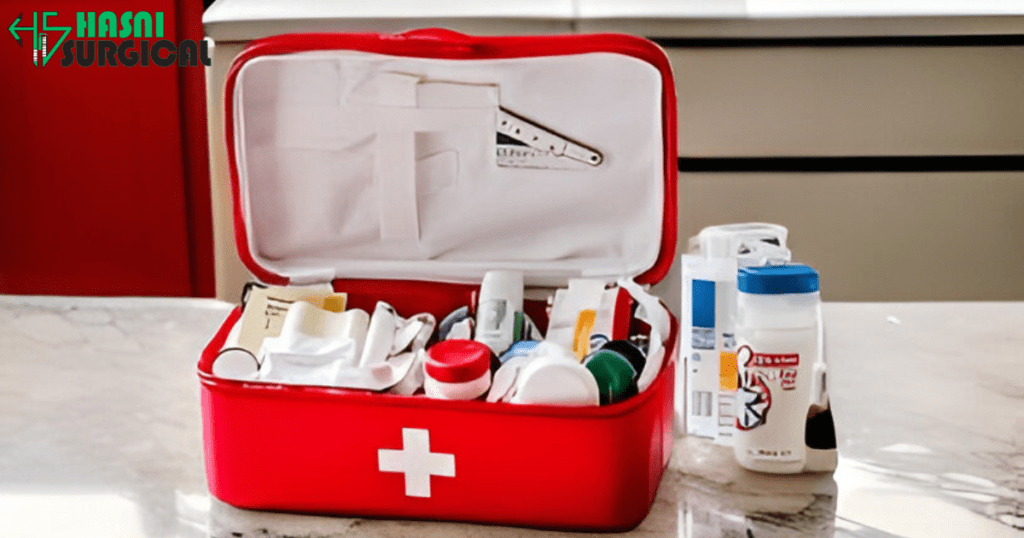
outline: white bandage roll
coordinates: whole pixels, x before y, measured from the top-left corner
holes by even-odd
[[[374,312],[369,321],[366,338],[359,362],[359,367],[370,367],[384,363],[390,355],[400,319],[392,306],[380,300],[376,305]]]
[[[229,333],[224,345],[213,363],[211,371],[215,376],[228,379],[245,380],[255,379],[259,368],[259,363],[255,355],[249,351],[239,346],[239,338],[241,330],[241,322],[238,321]]]
[[[369,321],[369,316],[364,310],[354,309],[338,313],[323,309],[304,301],[297,301],[289,307],[282,324],[281,338],[285,340],[292,340],[300,335],[321,338],[328,340],[352,340],[354,347],[352,363],[346,366],[356,366],[362,351],[366,337]]]

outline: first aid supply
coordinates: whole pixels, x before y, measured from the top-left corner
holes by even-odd
[[[361,316],[355,311],[348,313],[336,313],[322,309],[304,301],[295,301],[288,309],[282,321],[279,337],[265,337],[258,353],[261,363],[258,378],[262,380],[331,386],[335,385],[341,369],[355,367],[358,361],[361,333],[354,328]]]
[[[606,282],[598,279],[570,279],[567,287],[556,291],[552,304],[546,340],[573,349],[580,360],[590,351],[589,342],[594,337],[601,341],[626,338],[628,335],[632,302],[629,293],[619,287],[607,288]]]
[[[568,349],[550,342],[530,342],[524,341],[515,345],[503,356],[501,364],[495,373],[492,387],[486,399],[490,402],[534,403],[553,405],[563,405],[556,402],[568,402],[564,405],[595,405],[599,404],[598,393],[589,391],[591,382],[582,377],[593,377],[585,368],[573,368],[568,373],[556,368],[548,368],[549,365],[564,363],[579,365],[575,355]],[[568,378],[569,383],[558,386]],[[524,393],[520,393],[524,386],[528,387]]]
[[[821,361],[822,341],[821,314],[818,272],[805,264],[743,268],[738,272],[737,357],[739,380],[736,421],[733,447],[736,459],[745,468],[756,471],[785,474],[802,472],[806,462],[805,433],[809,407],[812,402],[815,366]]]
[[[323,299],[322,308],[327,311],[338,313],[345,311],[346,301],[346,297],[343,295],[331,295]]]
[[[586,309],[579,312],[574,332],[573,343],[573,352],[581,362],[590,353],[590,346],[591,334],[593,330],[596,319],[596,311],[591,309]]]
[[[355,342],[351,339],[341,339],[317,337],[298,334],[265,339],[260,352],[262,360],[257,377],[261,381],[293,384],[327,386],[343,386],[350,385],[349,381],[344,381],[346,372],[357,370],[352,365],[356,357]],[[400,377],[393,381],[397,383]]]
[[[320,308],[305,301],[293,301],[279,320],[279,336],[263,338],[258,353],[252,354],[234,343],[243,330],[242,320],[234,324],[224,347],[214,362],[213,374],[223,378],[300,385],[329,386],[380,391],[389,389],[400,394],[411,394],[423,386],[422,368],[424,348],[433,332],[435,321],[431,314],[419,314],[407,320],[399,317],[387,303],[377,303],[378,322],[375,330],[376,348],[363,347],[370,323],[367,312],[358,309],[336,312]],[[327,301],[333,309],[340,305],[337,301]],[[365,361],[368,349],[374,355]],[[245,308],[252,308],[254,303],[247,303]]]
[[[486,401],[491,402],[509,402],[515,393],[520,372],[527,364],[533,360],[532,354],[526,353],[510,357],[505,360],[494,373],[491,387],[487,394]]]
[[[638,393],[636,382],[639,373],[622,354],[612,350],[603,348],[586,357],[584,365],[591,373],[595,379],[599,388],[601,405],[606,405],[624,400]]]
[[[516,322],[516,313],[522,314],[523,306],[523,273],[519,271],[486,271],[481,285],[477,310],[477,321],[475,327],[475,340],[485,344],[497,355],[503,352],[515,342]],[[520,320],[520,334],[522,325]]]
[[[428,397],[434,398],[468,400],[477,398],[486,393],[491,384],[491,373],[490,369],[492,353],[486,345],[472,340],[445,340],[429,348],[425,365],[426,380],[424,388]]]
[[[635,371],[638,377],[640,372],[642,372],[646,363],[646,356],[644,351],[635,344],[627,340],[613,340],[602,344],[598,350],[606,350],[613,351],[622,355],[628,361]]]
[[[512,403],[550,405],[573,407],[586,406],[595,406],[600,404],[600,391],[596,380],[591,372],[576,359],[575,355],[555,346],[539,346],[533,358],[523,366],[517,377],[515,392],[508,401]]]
[[[526,119],[504,108],[498,108],[498,143],[497,162],[498,166],[550,169],[556,168],[575,169],[584,169],[588,166],[595,167],[600,165],[604,159],[603,155],[595,149],[582,145],[532,121]],[[514,143],[509,143],[504,139],[510,139]]]
[[[417,314],[407,319],[402,318],[386,303],[378,302],[378,309],[383,304],[395,318],[396,325],[389,356],[411,354],[413,358],[413,363],[408,372],[400,381],[389,389],[390,393],[405,395],[412,395],[424,387],[425,379],[424,365],[426,354],[425,349],[433,334],[436,321],[434,317],[428,313]]]
[[[809,407],[805,433],[806,453],[805,472],[832,472],[836,470],[838,462],[837,446],[834,422],[827,393],[822,393],[817,396],[818,400]],[[824,383],[824,371],[816,372],[816,377]]]
[[[736,355],[735,321],[736,311],[736,272],[741,267],[787,263],[792,256],[786,246],[788,231],[784,226],[762,223],[743,223],[707,227],[689,241],[692,254],[682,256],[682,305],[684,328],[680,341],[687,364],[677,372],[676,416],[678,425],[685,423],[686,432],[692,435],[714,438],[718,444],[730,445],[735,423]]]
[[[514,344],[504,353],[499,358],[499,362],[502,364],[515,357],[519,357],[528,355],[534,351],[541,343],[540,341],[528,340],[522,340]]]
[[[352,340],[354,353],[350,356],[347,366],[356,366],[363,350],[367,335],[370,317],[364,310],[356,309],[340,312],[319,308],[305,301],[300,301],[292,304],[284,318],[281,330],[281,336],[287,335],[292,337],[299,335],[322,338],[328,341],[337,340]]]
[[[510,402],[517,390],[521,372],[528,364],[541,357],[552,355],[564,358],[572,357],[567,350],[549,342],[540,342],[524,341],[513,345],[499,360],[500,364],[494,374],[492,386],[487,396],[487,402]]]
[[[487,400],[520,403],[541,403],[549,405],[606,405],[625,400],[641,391],[640,382],[646,371],[647,383],[656,375],[664,352],[661,333],[668,330],[667,314],[660,302],[634,283],[620,281],[618,286],[607,289],[603,282],[585,279],[570,280],[569,288],[556,290],[551,312],[561,307],[565,316],[584,297],[604,302],[605,318],[613,320],[623,311],[630,313],[633,300],[637,300],[637,318],[647,322],[651,328],[651,334],[643,337],[657,356],[651,365],[643,350],[624,338],[629,337],[628,328],[624,331],[612,329],[604,331],[610,334],[623,334],[623,339],[610,341],[604,336],[597,337],[590,334],[597,318],[595,310],[583,309],[577,315],[578,326],[571,347],[548,338],[541,342],[522,341],[515,344],[499,358],[500,366],[497,370]],[[584,368],[568,368],[563,363],[570,361],[583,364]],[[618,323],[620,327],[629,327],[625,321],[608,321],[613,324]],[[581,348],[589,353],[580,360]],[[652,335],[658,345],[650,346]],[[581,343],[582,339],[587,341],[585,348]]]
[[[473,320],[468,306],[463,306],[444,317],[438,327],[438,340],[459,339],[473,339]]]
[[[363,363],[368,347],[360,355],[359,348],[366,314],[355,311],[339,313],[330,312],[298,300],[290,306],[283,320],[280,336],[265,338],[259,352],[261,362],[257,377],[260,381],[293,384],[340,387],[373,390],[386,390],[399,383],[408,376],[433,329],[433,320],[416,320],[410,323],[395,317],[390,306],[379,302],[376,309],[387,314],[383,322],[378,321],[378,340],[384,342],[380,358]],[[426,332],[416,349],[409,349],[415,335],[409,336],[410,332]],[[399,328],[405,329],[402,340],[397,339]]]
[[[709,258],[723,258],[736,257],[740,262],[740,266],[759,266],[786,263],[792,255],[787,247],[788,229],[784,226],[776,224],[752,222],[719,225],[706,227],[688,241],[689,253],[699,252]]]
[[[366,341],[357,364],[362,367],[369,367],[383,363],[389,355],[394,343],[395,333],[398,327],[400,319],[396,312],[388,303],[378,302],[368,324]]]
[[[243,380],[254,379],[259,369],[259,363],[256,357],[247,350],[236,346],[225,348],[221,351],[213,365],[213,374],[221,378]]]
[[[641,351],[645,355],[645,360],[650,348],[650,343],[649,336],[645,334],[635,334],[628,337],[627,341]]]
[[[523,341],[539,341],[544,339],[544,336],[531,317],[524,312],[520,313],[516,312],[516,331],[514,339],[516,342]]]
[[[241,380],[254,379],[259,369],[259,361],[253,352],[239,346],[239,337],[241,330],[241,324],[237,322],[228,335],[225,342],[212,366],[213,375],[223,378]]]
[[[813,383],[811,402],[808,412],[805,433],[806,453],[805,472],[832,472],[837,469],[838,461],[838,455],[834,421],[831,408],[827,385],[827,354],[824,348],[824,324],[822,319],[822,345],[820,361],[814,364]]]
[[[338,311],[345,310],[346,294],[336,294],[328,283],[316,285],[293,287],[252,285],[247,287],[244,301],[245,307],[240,324],[238,345],[256,355],[265,337],[276,337],[280,335],[285,315],[291,306],[298,301],[304,301],[321,308],[325,300],[329,300],[333,310]]]
[[[646,360],[637,380],[638,391],[643,392],[654,382],[663,365],[666,353],[665,343],[670,333],[672,319],[665,305],[656,297],[650,294],[636,282],[630,279],[618,279],[617,284],[620,289],[620,298],[624,290],[635,303],[635,308],[631,309],[635,318],[647,324],[649,331],[647,338]]]

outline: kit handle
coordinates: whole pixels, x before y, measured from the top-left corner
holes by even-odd
[[[402,39],[438,42],[444,42],[445,44],[456,45],[470,46],[478,42],[474,37],[462,33],[447,29],[441,28],[423,28],[411,30],[398,34]]]

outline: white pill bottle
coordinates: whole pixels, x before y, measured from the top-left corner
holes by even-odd
[[[821,360],[822,335],[818,272],[805,265],[789,265],[741,268],[738,273],[737,344],[738,388],[736,398],[736,430],[734,438],[734,454],[740,464],[750,470],[769,473],[788,474],[802,472],[806,460],[805,427],[813,387],[814,365]]]

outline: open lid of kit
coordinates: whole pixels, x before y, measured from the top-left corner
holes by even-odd
[[[633,277],[642,284],[663,278],[674,258],[676,226],[676,162],[675,97],[670,68],[662,51],[644,39],[618,35],[477,38],[442,30],[421,30],[399,35],[367,34],[310,34],[277,36],[253,42],[236,60],[227,80],[225,120],[234,200],[236,241],[242,260],[259,279],[274,284],[326,282],[341,278],[415,280],[475,283],[491,269],[523,269],[528,286],[559,286],[574,277],[606,278]]]

